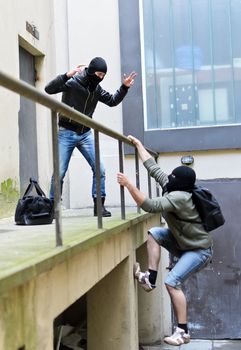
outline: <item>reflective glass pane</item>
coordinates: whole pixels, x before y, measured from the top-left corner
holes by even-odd
[[[146,129],[158,129],[201,126],[231,124],[241,122],[241,104],[238,97],[241,92],[241,43],[239,39],[241,28],[241,0],[236,0],[143,0],[144,47],[145,57],[146,115]]]
[[[231,28],[231,43],[232,47],[233,69],[233,77],[234,99],[234,106],[235,110],[234,119],[235,122],[241,122],[241,102],[240,98],[241,94],[241,50],[240,29],[241,7],[241,0],[232,0],[230,6]]]
[[[144,37],[145,69],[146,94],[146,111],[148,116],[147,123],[147,128],[149,129],[153,128],[157,128],[157,120],[156,101],[157,101],[156,97],[155,70],[156,72],[155,57],[155,45],[153,25],[154,18],[152,1],[143,1],[143,9],[144,15],[143,19],[144,29]]]

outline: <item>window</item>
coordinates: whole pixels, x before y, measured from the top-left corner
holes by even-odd
[[[144,99],[145,130],[156,130],[201,127],[221,125],[232,125],[241,123],[241,104],[238,98],[241,94],[241,43],[239,36],[241,29],[241,0],[236,0],[142,0],[141,4],[142,20],[142,47]]]

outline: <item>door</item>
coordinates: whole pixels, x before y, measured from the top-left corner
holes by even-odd
[[[20,191],[22,195],[29,182],[29,178],[32,177],[38,179],[38,166],[37,143],[36,116],[36,104],[32,101],[20,96],[20,109],[18,118],[19,128],[19,159],[20,187]],[[35,60],[33,56],[21,47],[19,47],[19,59],[20,79],[34,86],[35,84]]]
[[[219,201],[226,220],[224,225],[211,233],[214,240],[214,252],[213,261],[202,271],[189,278],[186,284],[185,288],[188,304],[188,314],[190,330],[193,338],[220,339],[237,339],[241,338],[241,329],[240,325],[241,305],[240,299],[241,281],[241,198],[241,179],[228,180],[202,181],[200,184],[210,189]]]

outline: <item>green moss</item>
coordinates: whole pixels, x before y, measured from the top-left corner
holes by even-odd
[[[10,178],[7,179],[0,184],[1,192],[2,195],[4,199],[8,202],[16,201],[19,197],[19,192],[16,185],[16,181]]]
[[[14,215],[15,210],[18,198],[19,198],[19,191],[17,188],[16,181],[10,178],[9,178],[5,180],[0,184],[0,219],[12,216]]]
[[[36,323],[34,322],[35,316],[35,311],[33,306],[33,302],[35,290],[35,286],[33,281],[24,286],[17,288],[15,288],[8,292],[1,300],[2,304],[1,308],[3,312],[4,325],[5,335],[5,349],[17,349],[24,345],[30,349],[34,349],[36,342]]]

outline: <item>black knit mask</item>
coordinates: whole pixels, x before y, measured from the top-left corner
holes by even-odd
[[[94,75],[96,71],[97,72],[102,72],[106,74],[107,72],[107,66],[106,62],[103,58],[99,57],[95,57],[95,58],[91,60],[87,69],[87,74],[90,76]]]
[[[177,191],[185,191],[193,189],[195,184],[196,178],[196,176],[195,171],[187,166],[180,166],[176,168],[172,171],[172,172],[168,177],[168,183],[166,184],[166,188],[168,192]]]
[[[87,69],[87,74],[90,83],[89,86],[90,91],[94,91],[97,86],[97,85],[104,79],[99,77],[94,73],[98,72],[101,72],[106,74],[107,70],[107,65],[104,59],[100,57],[94,57],[96,58],[92,59]]]

